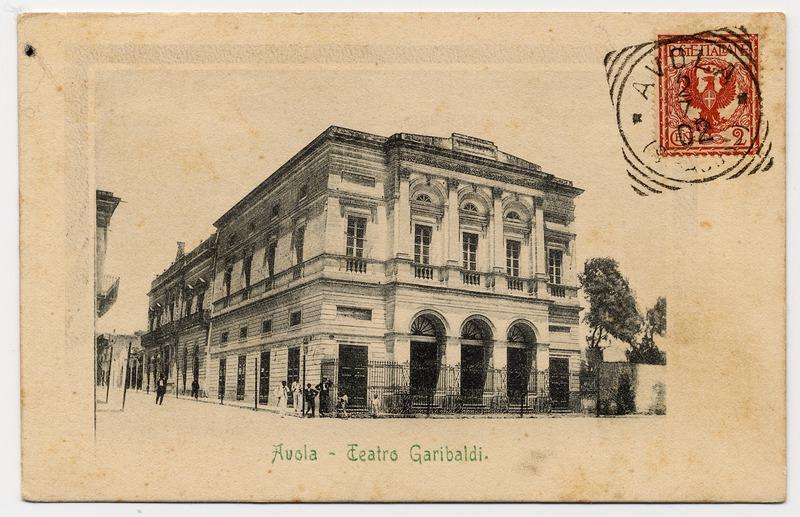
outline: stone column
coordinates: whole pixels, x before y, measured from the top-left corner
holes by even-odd
[[[397,199],[397,221],[395,225],[397,249],[396,254],[398,258],[411,259],[411,237],[410,222],[411,220],[409,183],[410,171],[406,169],[401,168],[398,173],[399,179],[399,195]]]
[[[534,217],[533,238],[535,249],[536,264],[535,271],[537,276],[540,275],[547,276],[546,258],[546,254],[544,232],[544,224],[543,211],[544,199],[538,196],[534,198]]]
[[[494,344],[492,357],[493,359],[493,367],[498,369],[502,369],[507,367],[507,351],[508,347],[506,341],[495,341]]]
[[[447,241],[446,262],[448,266],[454,267],[458,267],[461,261],[460,238],[459,208],[458,203],[458,194],[457,189],[459,184],[458,180],[452,179],[447,179],[448,195],[447,212],[445,215],[447,222]]]
[[[444,363],[449,366],[454,366],[460,364],[461,360],[461,350],[460,339],[456,337],[447,337],[446,340]]]
[[[502,200],[502,189],[498,187],[492,187],[493,207],[493,233],[492,240],[493,244],[492,265],[492,272],[501,273],[505,271],[505,257],[504,234]]]
[[[399,364],[406,363],[410,363],[410,339],[406,337],[395,337],[394,340],[394,348],[393,361]]]
[[[545,343],[537,343],[536,348],[535,367],[538,372],[549,370],[549,344]],[[549,390],[544,392],[545,387],[541,386],[537,386],[538,395],[549,395]],[[543,379],[538,375],[537,376],[537,382]],[[549,387],[549,371],[548,376],[546,379]]]

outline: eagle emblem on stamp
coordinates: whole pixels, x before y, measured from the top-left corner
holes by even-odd
[[[650,41],[608,52],[604,60],[612,105],[620,138],[623,166],[633,192],[641,196],[656,195],[722,179],[729,180],[768,171],[774,166],[773,150],[760,85],[759,36],[743,27],[709,30],[689,35],[660,34]]]
[[[758,76],[758,36],[754,34],[742,34],[735,43],[711,34],[703,38],[660,35],[658,59],[661,70],[659,85],[659,140],[663,156],[693,155],[697,154],[730,155],[754,154],[758,144],[758,112],[756,87]]]

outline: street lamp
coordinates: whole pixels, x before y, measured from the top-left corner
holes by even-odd
[[[305,418],[306,412],[306,360],[308,349],[309,338],[304,336],[302,349],[303,351],[303,360],[302,385],[300,390],[302,398],[302,417]]]

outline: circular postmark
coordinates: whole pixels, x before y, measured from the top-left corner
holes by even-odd
[[[723,178],[730,179],[768,169],[772,166],[769,126],[763,115],[758,62],[758,36],[740,28],[708,31],[691,35],[661,35],[655,40],[607,54],[605,61],[611,98],[622,143],[622,151],[632,189],[639,195],[650,195]]]

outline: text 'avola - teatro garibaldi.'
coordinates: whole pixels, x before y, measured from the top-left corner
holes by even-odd
[[[387,137],[331,126],[216,220],[214,233],[195,249],[185,252],[180,242],[176,261],[153,281],[149,295],[149,329],[143,337],[147,385],[163,375],[171,392],[186,393],[199,383],[200,396],[253,406],[274,406],[285,380],[289,406],[300,403],[291,387],[330,381],[333,400],[346,394],[353,412],[377,404],[382,412],[395,414],[529,412],[578,410],[581,345],[575,257],[574,200],[583,190],[527,161],[500,151],[492,142],[459,134],[446,138],[400,133]]]

